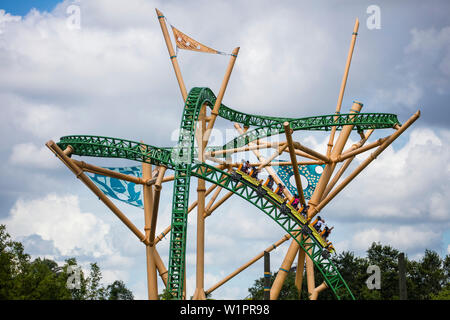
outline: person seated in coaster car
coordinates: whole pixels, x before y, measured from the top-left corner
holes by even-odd
[[[257,167],[255,166],[253,166],[252,169],[251,173],[250,171],[250,176],[255,179],[258,180],[258,175],[259,171]]]
[[[290,203],[291,205],[294,209],[298,210],[298,206],[300,202],[300,199],[298,194],[295,194],[293,198]]]
[[[321,232],[321,228],[322,228],[324,222],[325,222],[319,215],[312,224],[312,225],[315,229],[317,232]]]
[[[269,174],[268,178],[264,184],[264,186],[265,186],[271,190],[272,190],[274,182],[275,182],[271,174],[270,176]]]
[[[283,184],[279,183],[278,182],[278,186],[276,190],[275,191],[276,194],[282,198],[284,198],[284,196],[283,192],[284,188],[285,188]]]
[[[242,162],[239,167],[238,170],[239,170],[247,174],[248,174],[248,171],[250,167],[250,164],[248,160],[246,161],[242,160]]]
[[[328,226],[325,226],[323,231],[322,231],[321,235],[325,241],[326,240],[327,240],[328,237],[334,227],[328,228]]]
[[[327,245],[325,248],[330,252],[336,251],[335,250],[334,246],[333,246],[331,241],[329,241],[328,240]]]
[[[306,205],[302,206],[300,210],[301,210],[300,213],[304,218],[307,218],[307,212],[309,208],[309,205]]]

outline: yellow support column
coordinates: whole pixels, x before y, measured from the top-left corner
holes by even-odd
[[[298,253],[297,268],[296,273],[295,284],[298,290],[299,298],[301,298],[302,285],[305,262],[305,251],[301,248],[300,247]]]
[[[146,246],[147,275],[148,287],[148,300],[158,300],[157,277],[155,260],[154,255],[154,246],[151,246],[149,242]],[[144,229],[145,231],[146,239],[152,241],[150,238],[151,222],[153,218],[153,193],[152,186],[148,186],[144,183],[143,188],[144,211],[145,225]],[[142,175],[144,180],[150,180],[152,177],[152,165],[147,163],[142,163]]]
[[[311,220],[317,212],[316,212],[315,208],[320,202],[327,185],[336,166],[336,162],[339,155],[341,155],[343,149],[345,145],[354,126],[352,124],[343,126],[343,127],[338,137],[336,144],[333,148],[330,156],[331,162],[327,163],[320,178],[316,187],[308,203],[310,207],[308,211],[308,219]],[[363,104],[357,101],[354,101],[351,109],[349,114],[355,114],[359,113],[363,105]],[[352,119],[353,115],[349,117]]]
[[[276,277],[272,285],[270,292],[270,300],[277,300],[283,284],[286,278],[294,260],[297,253],[300,247],[296,241],[293,238],[288,250],[288,251],[284,259]],[[298,234],[298,238],[302,236],[301,234]]]
[[[193,296],[193,300],[206,300],[206,296],[204,290],[204,254],[205,242],[204,244],[205,236],[205,194],[206,190],[205,185],[205,180],[201,179],[198,179],[198,186],[197,191],[198,195],[197,214],[197,243],[196,288]],[[198,160],[204,163],[204,150],[206,142],[204,139],[204,135],[206,127],[206,123],[205,119],[206,115],[206,106],[202,106],[199,116],[200,131],[198,131],[199,135],[199,147]]]

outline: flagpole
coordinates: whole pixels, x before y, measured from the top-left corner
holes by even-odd
[[[231,74],[237,57],[240,49],[240,47],[236,47],[233,51],[226,71],[223,79],[221,87],[218,94],[212,111],[211,112],[211,117],[208,123],[204,137],[205,147],[207,145],[213,128],[224,96]]]
[[[181,73],[179,65],[177,61],[177,57],[174,51],[170,38],[165,21],[165,18],[162,12],[155,8],[160,25],[168,50],[169,54],[175,73],[180,89],[183,98],[183,102],[185,102],[187,98],[187,93],[186,89]]]
[[[356,40],[357,34],[359,27],[359,19],[357,18],[355,22],[354,29],[353,28],[352,38],[347,58],[344,74],[342,80],[337,104],[335,114],[338,115],[340,111],[347,80],[353,53]],[[336,126],[333,126],[331,130],[329,141],[327,147],[327,156],[329,157],[331,153],[331,150],[333,146],[336,129]]]

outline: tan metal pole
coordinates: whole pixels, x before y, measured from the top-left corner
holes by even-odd
[[[267,248],[252,259],[246,263],[226,277],[217,283],[207,290],[206,291],[207,294],[209,294],[225,283],[244,270],[253,264],[264,256],[264,252],[270,252],[292,237],[288,234],[286,234],[283,238],[279,240],[271,246]]]
[[[165,18],[162,12],[157,9],[155,9],[157,14],[158,20],[160,24],[161,28],[166,44],[169,54],[175,73],[180,89],[182,95],[183,101],[184,102],[185,102],[187,97],[187,93],[186,89],[181,73],[177,60],[167,28],[165,21]]]
[[[307,285],[307,289],[309,294],[310,300],[312,295],[315,288],[315,284],[314,265],[312,259],[308,256],[306,256],[306,267]],[[311,252],[311,248],[310,248],[308,249],[307,249],[310,254]],[[312,240],[310,238],[308,242],[312,242]]]
[[[396,131],[380,146],[364,161],[343,181],[324,199],[320,203],[317,207],[313,208],[314,210],[311,214],[314,216],[321,210],[351,181],[363,170],[383,151],[397,138],[413,123],[420,117],[420,111],[417,111],[414,115],[409,118],[401,127],[401,128]],[[309,216],[309,210],[308,213]]]
[[[154,255],[154,250],[151,249],[150,242],[146,246],[147,277],[148,293],[148,300],[158,300],[158,293],[157,282],[156,267]],[[151,240],[150,239],[151,222],[153,218],[154,213],[153,211],[154,207],[153,205],[154,203],[152,186],[148,186],[144,183],[143,188],[144,216],[145,224],[144,228],[147,241]],[[142,176],[144,180],[148,180],[152,178],[152,165],[147,163],[142,163]],[[145,151],[146,147],[143,145],[140,147]]]
[[[298,167],[297,160],[295,153],[293,152],[294,150],[291,132],[292,130],[290,126],[289,122],[284,122],[283,126],[284,126],[285,133],[288,146],[289,146],[290,156],[296,184],[297,190],[300,200],[301,203],[304,207],[306,203],[301,182],[301,180],[300,175]]]
[[[206,189],[205,184],[205,180],[201,179],[198,179],[198,185],[197,192],[198,196],[197,215],[197,244],[196,267],[196,288],[193,296],[193,300],[206,300],[206,296],[204,292],[204,270],[205,226],[204,213],[205,215],[205,195]],[[206,128],[206,123],[205,119],[206,113],[206,106],[202,106],[199,116],[200,129],[199,132],[199,137],[198,141],[200,142],[198,155],[199,161],[204,162],[204,152],[205,144],[204,136]]]
[[[207,211],[206,210],[205,216],[209,216],[210,215],[221,205],[227,200],[234,194],[232,191],[230,191],[220,199]]]
[[[337,161],[339,162],[347,159],[352,157],[369,150],[379,146],[389,137],[384,137],[386,138],[381,138],[376,141],[369,144],[363,147],[358,148],[354,150],[342,154],[337,157]]]
[[[237,57],[239,52],[240,47],[236,47],[233,51],[223,80],[213,108],[211,112],[211,116],[204,136],[204,140],[206,141],[205,147],[207,145],[213,128],[224,96],[231,74]]]
[[[80,161],[73,159],[71,159],[73,162],[85,171],[93,173],[123,180],[135,183],[136,184],[144,184],[145,182],[144,180],[138,177],[133,176],[121,173],[100,167]]]
[[[301,297],[302,286],[305,261],[305,252],[300,246],[298,253],[297,268],[296,273],[295,284],[298,290],[298,293],[300,299]]]
[[[277,166],[292,166],[292,162],[288,161],[281,161],[273,164],[271,163],[266,164],[261,162],[254,163],[250,163],[250,166],[254,166],[258,167],[262,165],[264,165],[264,167]],[[321,165],[325,163],[322,161],[300,161],[296,163],[299,165],[317,165],[315,164]],[[231,167],[239,167],[240,163],[232,163],[228,165]]]
[[[343,164],[339,169],[337,173],[335,174],[333,178],[327,185],[322,195],[322,199],[327,196],[337,182],[341,177],[351,163],[354,158],[354,157],[351,158],[346,160]]]
[[[162,188],[162,181],[167,168],[163,166],[159,166],[159,173],[157,179],[157,180],[154,186],[153,201],[153,206],[150,226],[149,239],[150,246],[154,246],[155,240],[155,236],[157,221],[159,206],[160,196]]]
[[[154,246],[146,245],[146,253],[147,269],[148,291],[148,300],[158,300],[158,291],[157,282],[156,267],[154,255],[155,248]]]
[[[278,273],[272,285],[270,292],[270,300],[277,300],[283,284],[286,278],[291,267],[295,257],[300,247],[296,241],[293,238],[288,250],[287,254],[286,254]],[[299,232],[296,237],[303,237]]]
[[[365,133],[361,131],[362,132],[359,132],[361,139],[359,142],[354,144],[349,148],[343,151],[342,154],[352,151],[363,146],[367,141],[374,131],[376,129],[370,129],[365,132]]]
[[[211,207],[214,203],[215,199],[216,200],[222,189],[222,187],[218,187],[214,194],[212,196],[210,200],[206,206],[205,208],[205,212],[208,212],[211,208]]]
[[[333,162],[327,163],[320,178],[316,187],[308,203],[309,207],[307,215],[308,215],[308,220],[311,220],[314,216],[315,207],[321,200],[326,187],[336,166],[336,162],[332,161]],[[343,126],[336,143],[331,152],[330,157],[332,160],[337,158],[341,154],[343,149],[354,126],[353,124]],[[352,107],[350,111],[351,114],[355,114],[359,113],[363,105],[359,101],[354,101]],[[350,116],[351,120],[355,116]]]
[[[264,144],[249,146],[245,146],[237,148],[228,149],[222,150],[218,150],[205,153],[208,156],[215,156],[225,154],[235,153],[249,151],[255,149],[267,149],[272,147],[272,144]],[[279,147],[279,145],[276,146]]]
[[[305,146],[304,146],[298,142],[293,142],[293,146],[297,149],[298,149],[309,155],[313,157],[313,159],[319,159],[325,162],[329,162],[330,160],[327,156],[320,154],[322,153],[316,152],[316,151]]]
[[[328,184],[322,196],[322,199],[327,196],[334,186],[351,163],[355,157],[356,156],[354,156],[346,160],[345,160],[345,161],[340,168],[333,178]],[[369,129],[363,136],[359,143],[352,145],[352,146],[349,151],[355,150],[356,149],[364,145],[364,143],[368,140],[372,133],[373,133],[374,129]]]
[[[344,75],[343,76],[337,104],[336,109],[336,114],[339,114],[341,107],[347,80],[352,57],[355,44],[358,30],[359,26],[359,22],[358,17],[355,22],[354,29],[353,28],[352,38],[347,58]],[[327,150],[327,156],[329,156],[331,152],[332,146],[333,148],[334,137],[336,130],[336,126],[332,126],[331,132]]]
[[[155,238],[155,242],[154,245],[155,245],[161,241],[171,230],[171,226],[169,224],[169,226],[165,228],[163,232]],[[198,201],[199,200],[195,200],[189,207],[188,210],[188,214],[195,208],[197,207]],[[214,190],[217,186],[218,185],[213,185],[206,191],[205,196],[206,196]]]
[[[273,178],[276,184],[281,183],[283,182],[281,181],[276,173],[273,168],[266,166],[264,168],[269,175],[272,175]],[[258,150],[252,150],[252,151],[256,157],[257,157],[260,162],[264,162],[265,158],[261,156],[261,155]],[[235,123],[234,125],[236,129],[241,135],[245,133],[244,131],[238,123]],[[290,200],[292,196],[289,191],[288,188],[284,188],[283,192],[286,197]],[[250,141],[249,146],[257,145],[258,144],[258,140],[255,142],[251,142]]]
[[[82,169],[75,164],[70,158],[66,156],[62,150],[57,146],[55,142],[51,140],[45,144],[51,151],[55,153],[58,157],[77,177],[110,209],[141,241],[145,243],[148,243],[145,238],[145,236],[114,204],[92,181],[92,180],[83,173]]]
[[[277,157],[288,147],[288,146],[287,142],[286,144],[279,146],[279,148],[268,158],[263,162],[260,163],[258,167],[258,170],[260,170],[265,167],[267,166]]]
[[[323,283],[314,289],[310,297],[310,300],[317,300],[319,293],[329,287],[327,285],[324,281]]]
[[[318,205],[327,184],[335,167],[335,163],[331,162],[332,163],[327,163],[316,188],[311,198],[308,203],[310,207],[308,211],[308,219],[310,220],[314,215],[314,207]],[[353,125],[345,125],[342,129],[335,147],[333,149],[331,155],[340,155],[353,127]],[[284,259],[280,270],[289,270],[291,267],[294,259],[300,247],[296,241],[292,241],[291,245]],[[271,292],[271,298],[277,299],[282,286],[288,273],[286,272],[279,272],[273,284]],[[309,257],[306,257],[308,291],[311,295],[315,286],[314,281],[314,273],[312,261],[310,261]],[[355,102],[352,107],[352,111],[350,112],[356,113],[360,111],[362,104],[358,102]]]
[[[165,286],[167,287],[168,271],[164,265],[164,264],[155,246],[153,246],[154,248],[153,255],[155,259],[156,266],[159,274]]]

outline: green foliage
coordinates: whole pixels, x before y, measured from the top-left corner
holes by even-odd
[[[91,263],[89,275],[86,277],[80,268],[80,277],[79,288],[70,289],[67,284],[71,282],[71,277],[73,273],[69,268],[71,266],[77,268],[79,267],[75,258],[71,258],[65,261],[65,264],[61,267],[54,261],[47,259],[38,258],[32,261],[30,256],[24,252],[23,246],[20,242],[12,241],[4,225],[0,225],[0,300],[90,300],[132,300],[133,296],[132,292],[128,290],[122,281],[114,281],[111,285],[105,286],[101,284],[102,277],[100,269],[96,263]]]
[[[400,252],[390,246],[384,246],[378,243],[373,243],[367,251],[367,257],[356,257],[353,252],[343,252],[331,258],[333,262],[345,280],[356,299],[361,300],[395,300],[399,299],[398,257]],[[426,250],[423,258],[419,261],[409,260],[405,256],[406,266],[407,295],[409,300],[450,300],[450,254],[443,259],[434,251]],[[290,271],[280,292],[279,299],[283,300],[298,299],[298,290],[295,284],[295,271]],[[366,282],[370,275],[366,272],[369,265],[377,265],[381,272],[381,289],[368,289]],[[263,300],[264,277],[255,280],[253,287],[249,288],[249,299]],[[336,299],[330,290],[325,290],[318,295],[320,300]],[[301,299],[308,299],[306,277],[304,275],[301,294]],[[321,283],[324,279],[315,267],[315,284]],[[343,298],[349,298],[344,290],[340,289],[339,295]],[[276,273],[271,279],[272,284],[276,276]]]
[[[132,300],[135,298],[134,297],[131,291],[127,289],[123,281],[117,280],[110,285],[108,285],[107,290],[106,288],[108,299],[111,300]]]
[[[162,300],[174,300],[175,298],[173,294],[169,291],[166,289],[164,289],[162,294],[159,295],[159,299]]]
[[[279,300],[297,300],[299,297],[298,291],[295,285],[295,272],[289,272],[287,276],[279,296]],[[256,280],[253,287],[249,288],[249,294],[250,292],[249,299],[252,300],[263,300],[264,294],[264,283],[265,279],[263,277]],[[271,276],[271,286],[278,273]]]
[[[389,300],[391,299],[398,300],[399,296],[399,284],[398,265],[398,261],[399,251],[389,246],[383,246],[378,243],[372,243],[371,247],[367,251],[367,257],[369,265],[375,265],[379,267],[381,271],[381,283],[380,298],[383,300]],[[366,275],[367,280],[368,275]]]

